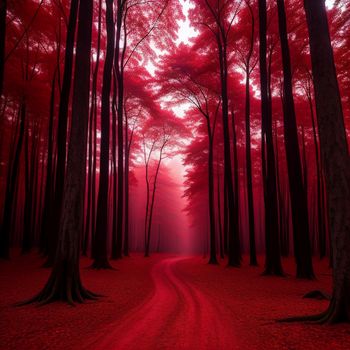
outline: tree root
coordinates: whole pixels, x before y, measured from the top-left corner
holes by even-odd
[[[115,270],[115,268],[111,266],[111,265],[107,259],[103,260],[97,260],[95,259],[92,264],[89,268],[91,269],[102,270],[100,269],[111,270]]]
[[[349,319],[344,319],[343,315],[339,309],[335,307],[335,302],[332,298],[329,307],[325,311],[319,314],[302,316],[289,317],[276,320],[276,322],[281,323],[291,323],[300,322],[312,324],[333,324],[341,322],[349,321]]]
[[[47,287],[46,287],[39,293],[32,298],[21,302],[16,303],[13,305],[17,307],[24,306],[32,304],[36,304],[38,306],[42,306],[53,302],[60,301],[67,302],[70,306],[75,306],[75,303],[83,303],[88,300],[96,300],[103,296],[90,291],[81,286],[80,288],[76,287],[74,291],[67,289],[64,294],[58,293],[53,290],[49,291]]]
[[[314,290],[307,293],[302,297],[304,298],[315,299],[322,300],[326,300],[330,301],[332,296],[327,293],[320,290]]]
[[[36,304],[39,306],[51,303],[51,302],[60,301],[66,302],[72,306],[76,303],[83,303],[88,300],[97,300],[101,295],[91,292],[83,287],[78,270],[76,269],[72,271],[63,264],[59,264],[54,268],[44,288],[36,295],[32,298],[15,304],[15,306],[23,306],[31,304]]]

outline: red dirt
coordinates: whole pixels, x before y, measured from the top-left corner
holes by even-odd
[[[321,312],[327,305],[326,301],[302,299],[302,295],[315,288],[330,291],[331,275],[326,262],[314,261],[318,280],[314,281],[297,280],[291,276],[281,278],[261,276],[262,267],[254,268],[245,265],[240,269],[206,265],[206,260],[198,257],[184,258],[160,254],[147,259],[137,255],[113,263],[116,271],[97,271],[86,269],[91,261],[82,258],[82,278],[85,286],[93,291],[107,295],[101,300],[71,307],[60,302],[41,307],[32,306],[12,307],[13,303],[26,299],[37,293],[46,280],[49,271],[40,267],[42,260],[34,256],[16,257],[10,262],[0,262],[0,349],[131,349],[216,349],[350,349],[350,325],[321,326],[298,324],[278,324],[274,319],[288,316]],[[287,259],[283,264],[287,273],[293,274],[293,259]]]

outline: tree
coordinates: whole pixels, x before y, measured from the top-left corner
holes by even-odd
[[[216,90],[215,81],[213,82],[208,74],[212,63],[209,57],[197,54],[182,46],[177,52],[164,59],[163,63],[165,66],[161,75],[162,93],[167,93],[180,102],[186,102],[195,108],[195,110],[204,120],[204,124],[208,145],[207,150],[208,158],[207,162],[208,192],[209,234],[210,240],[210,253],[209,264],[217,264],[216,251],[215,208],[214,169],[214,139],[219,110],[221,103],[221,98]]]
[[[9,167],[8,180],[6,188],[4,208],[3,222],[1,227],[0,238],[0,257],[7,259],[10,257],[10,245],[11,223],[16,205],[14,205],[15,201],[15,195],[18,178],[20,162],[20,157],[22,149],[25,131],[26,109],[25,97],[23,96],[20,104],[18,113],[19,125],[19,131],[14,154],[14,157]]]
[[[323,1],[304,0],[304,5],[309,33],[310,47],[317,117],[319,127],[320,145],[321,153],[324,165],[327,195],[329,207],[330,226],[333,250],[333,288],[332,297],[328,309],[318,315],[290,318],[284,321],[301,321],[306,320],[318,323],[333,323],[345,321],[350,321],[350,213],[350,162],[341,101],[328,25],[326,9]]]
[[[107,252],[108,217],[108,196],[109,162],[109,145],[110,123],[110,98],[112,75],[114,52],[114,43],[115,37],[114,32],[113,9],[113,0],[106,0],[106,18],[107,40],[107,50],[104,65],[103,77],[102,94],[101,121],[101,141],[100,164],[99,186],[97,207],[96,228],[94,243],[95,247],[92,267],[98,269],[111,267],[108,261]]]
[[[297,270],[296,274],[298,278],[305,278],[312,279],[314,276],[312,262],[310,239],[309,235],[308,208],[306,190],[303,185],[302,176],[302,170],[299,146],[294,102],[293,93],[292,77],[290,55],[287,33],[287,25],[284,0],[277,0],[279,29],[283,66],[283,98],[284,134],[290,192],[292,213],[294,248]]]
[[[253,9],[249,0],[245,2],[249,11],[251,22],[251,30],[248,51],[246,55],[242,55],[243,66],[246,76],[245,89],[246,87],[245,108],[245,126],[246,136],[245,140],[246,144],[246,165],[247,187],[248,204],[249,230],[250,254],[250,266],[257,266],[255,239],[255,231],[254,208],[253,197],[252,174],[251,147],[250,112],[251,114],[250,91],[250,76],[255,66],[256,62],[251,63],[254,49],[255,37],[255,19]]]
[[[74,58],[74,45],[78,10],[79,0],[72,0],[70,10],[66,41],[63,79],[60,99],[57,132],[57,159],[55,179],[54,201],[53,205],[52,216],[50,221],[53,222],[51,233],[51,235],[48,235],[49,223],[48,221],[44,231],[43,234],[48,236],[48,257],[45,266],[52,266],[55,256],[57,242],[59,222],[61,215],[61,211],[63,198],[67,156],[66,154],[67,144],[67,134],[69,107],[69,103],[71,91],[72,74]]]
[[[7,0],[1,0],[0,5],[0,31],[1,35],[0,40],[0,97],[2,96],[4,77],[5,54],[5,46],[6,30],[6,26],[7,4]]]
[[[157,182],[161,164],[163,159],[167,156],[165,154],[164,156],[166,146],[167,146],[170,140],[170,136],[166,131],[164,126],[163,133],[160,139],[157,140],[159,144],[158,147],[159,147],[158,154],[159,152],[159,157],[157,163],[153,181],[153,186],[152,193],[149,210],[148,223],[146,238],[145,257],[149,257],[150,247],[151,236],[152,224],[153,214],[155,201],[155,197],[157,185]]]
[[[62,213],[60,219],[58,240],[54,264],[51,274],[43,290],[37,295],[25,303],[37,302],[42,304],[60,300],[66,301],[71,304],[75,302],[82,302],[87,299],[95,299],[97,295],[85,289],[81,283],[79,267],[80,239],[83,228],[83,211],[84,191],[85,183],[81,180],[85,178],[86,162],[86,145],[89,108],[90,64],[93,0],[86,0],[81,2],[79,8],[77,41],[76,48],[76,62],[75,66],[72,111],[72,119],[68,149],[67,170],[64,188]]]
[[[276,183],[276,169],[272,130],[272,113],[268,95],[268,81],[266,55],[266,39],[267,19],[266,0],[259,0],[259,29],[260,45],[259,49],[260,55],[260,75],[261,97],[262,136],[263,145],[262,152],[264,191],[265,213],[265,242],[266,246],[265,269],[265,274],[283,276],[283,270],[281,265],[278,226],[277,192]]]
[[[234,20],[238,12],[240,5],[234,2],[230,3],[226,1],[220,1],[216,2],[205,0],[205,5],[211,16],[211,21],[203,24],[210,30],[215,39],[217,47],[219,66],[220,70],[221,98],[222,102],[221,107],[223,129],[224,151],[224,174],[225,178],[228,210],[229,216],[228,228],[229,232],[228,247],[228,265],[238,267],[241,263],[240,240],[234,213],[235,211],[235,200],[231,161],[229,125],[228,76],[228,69],[229,65],[228,60],[228,37]]]

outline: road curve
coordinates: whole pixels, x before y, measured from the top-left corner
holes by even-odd
[[[212,300],[189,281],[176,269],[176,265],[187,258],[178,257],[165,259],[154,265],[151,272],[151,276],[154,283],[154,291],[151,297],[140,306],[132,311],[116,324],[112,324],[100,338],[87,348],[98,350],[120,350],[173,349],[239,349],[232,324],[224,315],[225,313],[224,306]]]

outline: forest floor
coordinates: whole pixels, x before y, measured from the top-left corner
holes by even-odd
[[[276,319],[287,316],[318,313],[327,307],[327,301],[303,299],[305,293],[318,288],[330,292],[331,284],[331,272],[326,261],[315,260],[316,281],[295,280],[293,258],[285,259],[283,263],[288,276],[284,278],[262,276],[263,257],[259,259],[260,267],[254,268],[248,266],[246,257],[242,269],[227,268],[224,262],[217,266],[208,265],[203,257],[182,257],[156,253],[150,258],[143,258],[139,253],[112,263],[116,270],[95,271],[87,268],[91,262],[86,257],[81,260],[82,281],[87,288],[106,296],[95,302],[90,302],[74,307],[61,303],[56,303],[40,307],[35,306],[13,307],[14,303],[27,299],[40,290],[48,276],[49,270],[40,267],[44,261],[35,255],[21,256],[15,254],[11,261],[0,261],[0,349],[17,349],[21,350],[42,349],[91,349],[126,349],[130,350],[157,349],[206,349],[210,350],[233,349],[269,349],[314,349],[323,350],[350,349],[350,325],[323,326],[298,323],[294,324],[275,323]]]

